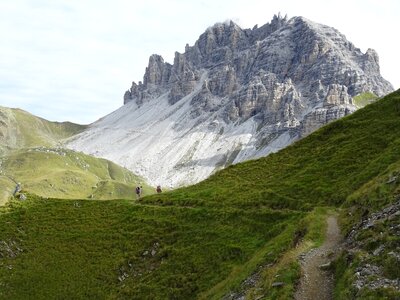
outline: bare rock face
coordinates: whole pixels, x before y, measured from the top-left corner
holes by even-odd
[[[149,63],[144,75],[143,82],[139,82],[139,85],[133,82],[130,90],[126,91],[124,95],[124,105],[133,99],[135,99],[139,103],[143,103],[144,100],[160,95],[164,90],[163,86],[168,84],[171,74],[172,66],[169,64],[164,62],[163,58],[159,55],[153,54],[149,59]]]
[[[232,103],[227,103],[228,119],[234,121],[238,118],[248,118],[257,115],[268,115],[271,119],[271,112],[285,114],[284,110],[291,110],[290,114],[302,121],[304,111],[317,103],[332,110],[332,106],[348,105],[348,112],[354,111],[351,98],[358,94],[369,91],[381,96],[393,90],[392,86],[380,76],[378,54],[371,48],[364,54],[335,29],[315,23],[301,17],[295,17],[289,20],[280,16],[274,16],[273,20],[259,28],[247,29],[243,30],[233,22],[216,24],[205,31],[191,48],[187,45],[184,54],[176,53],[173,66],[164,62],[160,56],[155,55],[151,56],[142,84],[133,84],[130,90],[126,92],[124,104],[130,101],[140,102],[145,98],[150,100],[160,95],[160,91],[168,91],[171,105],[193,92],[203,72],[208,71],[207,88],[211,95],[219,97],[229,97]],[[203,92],[196,98],[198,102],[201,95],[210,98],[208,94]],[[292,97],[290,105],[287,99],[282,102],[282,97]],[[296,109],[301,103],[303,110]]]
[[[327,123],[356,111],[352,98],[360,93],[371,92],[378,96],[382,96],[392,91],[393,87],[380,75],[378,54],[370,49],[364,54],[334,28],[312,22],[302,17],[285,18],[278,15],[269,23],[252,29],[243,29],[233,22],[218,23],[206,30],[192,46],[186,45],[184,54],[176,52],[173,64],[166,63],[159,54],[151,56],[142,82],[134,83],[124,96],[124,106],[120,112],[130,110],[131,121],[112,121],[115,127],[127,127],[126,139],[133,139],[128,132],[141,132],[140,139],[152,139],[145,146],[160,148],[151,158],[144,156],[142,148],[136,152],[136,144],[128,145],[122,142],[121,147],[132,147],[127,150],[120,148],[124,153],[122,158],[104,150],[96,138],[88,133],[87,141],[83,139],[77,149],[93,153],[95,148],[99,155],[129,166],[139,163],[140,167],[131,169],[157,183],[166,182],[176,185],[188,184],[203,179],[217,169],[240,161],[265,155],[278,150],[296,140],[307,135]],[[156,172],[155,178],[148,174],[148,169],[160,170],[156,163],[166,157],[170,153],[164,172]],[[177,139],[167,146],[163,144],[166,134]],[[156,123],[165,122],[160,131],[154,132]],[[184,174],[178,178],[173,173],[178,171]],[[109,128],[109,124],[95,124]],[[192,141],[199,134],[199,142]],[[143,115],[150,111],[152,115]]]
[[[348,93],[347,87],[342,85],[332,84],[328,86],[325,98],[324,99],[322,107],[314,109],[313,111],[306,115],[301,123],[300,130],[300,137],[304,137],[326,124],[332,121],[343,117],[355,111],[356,109],[354,105],[351,97]]]

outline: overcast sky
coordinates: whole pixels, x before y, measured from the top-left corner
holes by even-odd
[[[141,81],[150,55],[154,53],[162,55],[165,61],[172,63],[175,50],[183,53],[186,43],[192,46],[202,32],[215,23],[231,19],[243,28],[252,28],[256,23],[260,26],[270,21],[274,14],[280,13],[289,17],[303,16],[313,21],[335,27],[364,52],[369,48],[376,49],[380,58],[381,74],[397,88],[400,88],[399,38],[397,32],[400,27],[400,0],[337,0],[333,1],[293,0],[270,1],[264,0],[199,0],[195,1],[179,0],[149,0],[143,1],[119,0],[0,0],[0,106],[21,108],[41,117],[55,121],[72,121],[78,123],[90,123],[120,107],[123,103],[123,94],[130,86],[132,81]]]

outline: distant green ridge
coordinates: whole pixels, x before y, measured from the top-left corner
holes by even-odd
[[[0,105],[0,155],[1,155],[10,150],[21,148],[25,148],[41,146],[55,146],[62,140],[83,131],[88,126],[84,125],[80,125],[69,122],[51,122],[33,115],[20,109],[14,109],[2,107]]]
[[[16,183],[11,180],[22,183],[22,188],[26,191],[44,197],[53,198],[76,199],[136,199],[135,187],[142,184],[145,196],[154,193],[154,189],[147,185],[144,179],[121,167],[110,161],[70,150],[59,148],[36,147],[36,148],[22,149],[14,152],[0,159],[0,178],[3,178],[3,185],[1,180],[0,186],[9,191],[14,189]]]
[[[136,198],[134,190],[137,185],[142,185],[145,196],[154,193],[154,189],[147,185],[144,179],[110,161],[61,148],[63,140],[83,131],[88,126],[65,122],[51,122],[33,115],[20,109],[15,109],[0,107],[0,206],[5,203],[13,192],[17,182],[21,182],[25,191],[44,197],[51,197],[67,199],[87,198],[94,199],[132,199]]]

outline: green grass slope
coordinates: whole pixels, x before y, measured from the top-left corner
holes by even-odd
[[[134,199],[136,196],[134,191],[136,185],[141,184],[144,189],[144,195],[154,193],[154,189],[144,183],[143,179],[135,175],[128,170],[119,166],[108,160],[97,158],[77,152],[60,148],[53,148],[39,147],[15,151],[6,156],[0,158],[0,188],[3,187],[3,191],[8,190],[8,198],[15,187],[15,182],[20,182],[24,191],[44,197],[71,199],[123,199]]]
[[[359,108],[365,107],[365,106],[374,102],[378,99],[378,96],[371,92],[367,92],[356,95],[353,99],[354,105],[358,107]]]
[[[146,199],[148,203],[200,206],[204,205],[245,207],[263,206],[274,208],[285,208],[307,210],[319,205],[326,205],[337,206],[344,203],[349,195],[383,172],[391,165],[400,162],[400,92],[397,91],[377,102],[357,111],[349,116],[334,122],[320,129],[309,136],[280,151],[265,158],[251,161],[231,166],[217,173],[206,180],[192,187],[177,190],[172,193],[154,196]]]
[[[324,230],[323,219],[330,209],[340,207],[344,210],[343,222],[355,223],[354,219],[347,217],[347,207],[378,209],[394,200],[389,197],[398,191],[398,186],[382,187],[385,178],[396,173],[400,164],[400,92],[397,91],[343,119],[330,124],[284,150],[264,158],[232,166],[215,174],[208,179],[194,186],[144,198],[140,201],[45,200],[32,195],[26,202],[12,201],[0,210],[0,299],[56,299],[60,298],[81,299],[221,299],[230,292],[243,290],[242,282],[254,273],[257,283],[246,291],[251,299],[291,299],[295,282],[299,275],[296,252],[321,242]],[[271,286],[274,281],[284,282],[284,286],[278,289]],[[338,283],[349,290],[352,280]],[[317,208],[325,205],[332,208]]]
[[[68,150],[59,148],[63,140],[84,130],[88,126],[75,124],[68,122],[51,122],[35,116],[19,109],[0,107],[0,206],[5,203],[13,192],[17,182],[21,182],[25,191],[45,197],[51,197],[71,199],[78,198],[105,199],[113,199],[120,198],[131,199],[135,197],[134,189],[137,184],[143,185],[145,195],[154,193],[154,189],[145,184],[143,179],[133,174],[127,170],[111,162]]]
[[[239,275],[248,273],[247,264],[250,260],[250,269],[261,259],[271,263],[291,245],[295,224],[302,217],[302,213],[257,209],[253,210],[188,208],[136,205],[129,201],[93,201],[43,200],[33,197],[22,203],[13,201],[2,210],[0,223],[0,299],[192,299],[203,293],[236,270]]]
[[[33,115],[20,109],[14,109],[2,107],[0,105],[0,155],[1,155],[13,149],[43,146],[56,146],[61,140],[83,131],[87,127],[84,125],[80,125],[68,122],[51,122]]]

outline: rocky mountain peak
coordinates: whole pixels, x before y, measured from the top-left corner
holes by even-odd
[[[207,57],[214,51],[219,48],[226,47],[233,49],[239,48],[244,46],[246,41],[246,36],[243,30],[236,24],[232,21],[222,23],[218,23],[211,27],[206,30],[206,32],[201,35],[195,45],[199,49],[200,53],[203,57]]]
[[[143,80],[144,85],[148,85],[152,84],[155,85],[159,85],[164,84],[163,79],[163,77],[165,69],[165,64],[163,59],[160,55],[154,54],[149,58],[148,68],[147,66]]]
[[[279,14],[278,15],[274,15],[274,16],[270,23],[265,24],[259,28],[258,29],[258,25],[255,25],[251,31],[247,30],[252,37],[253,42],[254,41],[261,40],[265,38],[272,33],[276,31],[287,24],[288,22],[287,16],[282,17],[279,12]]]
[[[303,17],[294,17],[289,19],[278,14],[268,23],[248,29],[243,29],[232,21],[216,24],[206,29],[192,46],[186,45],[184,54],[176,51],[173,64],[166,63],[160,55],[151,55],[142,83],[134,83],[124,96],[124,104],[131,104],[120,112],[128,122],[118,125],[129,129],[125,132],[141,132],[140,139],[146,141],[151,139],[155,154],[149,158],[140,153],[136,145],[119,145],[125,157],[115,159],[153,182],[166,182],[176,185],[192,183],[204,178],[216,169],[247,159],[266,155],[283,147],[331,121],[351,113],[357,109],[353,101],[354,96],[367,92],[382,96],[392,91],[393,87],[380,75],[378,54],[371,49],[363,53],[334,28],[313,22]],[[114,159],[114,154],[98,151],[107,158]],[[157,167],[155,161],[165,161],[165,167]],[[95,126],[108,126],[106,118]],[[155,168],[156,173],[148,175],[149,170]],[[154,137],[159,137],[161,141],[155,141]],[[178,170],[182,177],[175,175]]]

